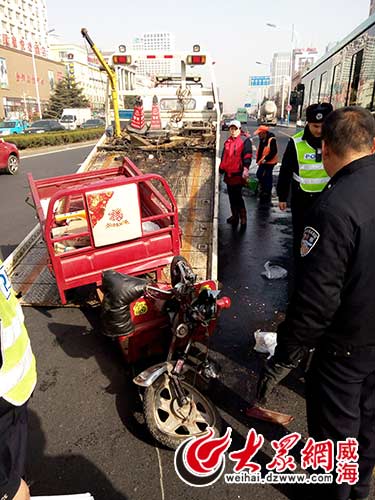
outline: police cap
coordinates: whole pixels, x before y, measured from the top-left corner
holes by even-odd
[[[325,119],[329,113],[333,111],[333,106],[329,103],[319,103],[317,104],[312,104],[306,108],[306,121],[310,123],[322,123]]]

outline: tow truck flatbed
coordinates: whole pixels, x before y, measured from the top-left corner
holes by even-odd
[[[166,179],[176,199],[179,213],[179,221],[182,232],[182,244],[181,253],[191,264],[199,279],[205,279],[209,276],[215,276],[216,242],[214,225],[217,221],[214,216],[215,173],[213,171],[214,162],[211,153],[196,152],[187,159],[169,160],[164,160],[155,164],[158,160],[151,160],[138,157],[137,161],[139,169],[145,174],[157,171],[162,177]],[[46,246],[41,233],[40,227],[36,226],[28,236],[5,262],[6,269],[11,278],[13,286],[23,305],[36,306],[61,306],[60,300],[55,278],[51,273],[48,267],[49,258]],[[90,156],[79,171],[93,171],[122,165],[123,157],[117,152],[97,151],[95,155]],[[77,306],[76,302],[68,302],[67,306]]]

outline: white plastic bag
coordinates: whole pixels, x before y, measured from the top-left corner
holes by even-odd
[[[267,261],[264,265],[265,271],[262,272],[261,275],[266,277],[266,278],[271,280],[274,279],[281,279],[287,276],[288,273],[287,270],[280,266],[276,265],[272,265],[270,261]]]
[[[277,342],[277,336],[276,332],[265,332],[258,329],[254,333],[255,343],[254,350],[261,353],[269,354],[268,358],[274,355],[275,350]]]

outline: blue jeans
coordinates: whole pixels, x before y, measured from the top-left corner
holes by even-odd
[[[260,164],[257,169],[256,175],[259,181],[260,189],[261,194],[266,194],[270,195],[272,191],[273,181],[273,169],[275,165],[265,164]]]

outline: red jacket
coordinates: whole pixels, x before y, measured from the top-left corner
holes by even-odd
[[[252,144],[250,139],[242,134],[235,138],[231,136],[225,141],[220,166],[219,168],[221,173],[225,173],[224,182],[230,185],[243,184],[242,174],[244,167],[250,168],[252,157]]]

